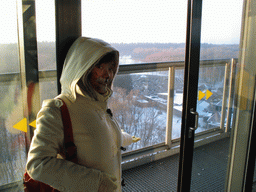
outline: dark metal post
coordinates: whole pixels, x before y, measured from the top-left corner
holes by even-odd
[[[190,191],[191,176],[193,155],[194,139],[194,130],[191,130],[191,127],[195,127],[196,122],[194,112],[192,114],[191,110],[196,111],[197,100],[198,78],[199,67],[200,51],[201,22],[202,0],[188,0],[188,6],[186,46],[185,65],[184,84],[183,101],[182,124],[181,142],[180,151],[179,171],[178,184],[178,191]]]
[[[67,53],[69,49],[72,44],[77,38],[81,36],[81,0],[55,0],[56,12],[56,53],[57,73],[58,93],[62,92],[61,91],[61,87],[59,82],[64,62]]]

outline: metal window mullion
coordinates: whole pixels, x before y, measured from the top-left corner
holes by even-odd
[[[22,0],[17,0],[17,17],[18,35],[18,41],[19,47],[18,45],[19,51],[19,56],[20,74],[21,90],[22,90],[21,94],[22,94],[23,117],[26,118],[28,118],[28,110],[23,110],[26,109],[27,109],[28,104],[27,103],[27,94],[26,77],[25,60],[24,41],[23,14],[22,4]],[[26,143],[30,143],[31,141],[32,133],[31,135],[30,129],[28,129],[26,139],[27,140]],[[26,152],[28,152],[29,148],[26,144]]]
[[[175,67],[169,67],[168,82],[168,91],[167,108],[167,116],[166,133],[166,141],[165,141],[168,148],[171,148],[172,140],[172,128],[173,114],[174,98],[174,94],[175,76]]]
[[[183,63],[179,62],[175,62],[169,63],[171,62],[167,63],[163,63],[163,67],[162,65],[160,69],[158,66],[160,65],[157,65],[153,68],[155,69],[149,69],[148,70],[147,65],[152,66],[152,63],[146,63],[146,65],[140,66],[143,64],[134,64],[120,65],[119,68],[118,75],[121,74],[127,74],[151,71],[165,71],[169,69],[169,67],[175,67],[176,71],[179,67],[179,69],[184,69],[184,61]],[[200,65],[207,66],[219,65],[222,66],[224,65],[229,61],[225,60],[224,61],[226,61],[225,63],[222,61],[224,60],[208,60],[206,61],[201,61]],[[57,77],[56,72],[57,74],[57,70],[42,70],[44,71],[39,71],[39,78]],[[13,72],[15,73],[10,73],[0,74],[0,82],[5,82],[12,81],[14,77],[16,77],[19,73]],[[236,59],[234,59],[234,62],[236,62]],[[130,67],[131,65],[132,67],[131,69]],[[215,62],[217,61],[218,63]]]
[[[21,80],[23,100],[22,99],[24,111],[24,116],[27,120],[27,124],[28,124],[35,120],[38,112],[40,108],[40,95],[38,81],[39,81],[38,72],[38,68],[36,32],[36,28],[35,5],[35,0],[28,1],[24,0],[17,0],[18,27],[19,47],[20,66],[21,76]],[[28,126],[26,139],[27,147],[27,151],[33,135],[33,128]]]
[[[234,95],[235,83],[235,60],[233,57],[231,60],[230,78],[229,85],[228,102],[227,109],[228,109],[227,112],[227,116],[226,127],[225,132],[228,132],[230,128],[231,119],[232,111],[231,112],[232,108],[232,105],[234,100],[234,96],[233,93]]]
[[[55,0],[56,24],[56,53],[57,75],[57,81],[58,93],[62,92],[61,91],[61,86],[59,81],[60,79],[65,58],[68,51],[71,46],[76,39],[81,36],[82,31],[81,30],[81,0],[72,1],[68,0]]]
[[[228,62],[225,66],[225,74],[224,79],[223,92],[222,103],[221,116],[220,125],[220,129],[224,131],[224,127],[226,114],[227,98],[227,91],[228,93],[227,88],[229,86],[227,86],[229,83],[230,75],[229,71],[230,73],[230,65]]]

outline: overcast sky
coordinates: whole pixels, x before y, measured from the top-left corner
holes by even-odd
[[[96,0],[82,0],[82,33],[84,36],[100,38],[110,43],[141,43],[149,42],[153,43],[157,42],[162,43],[185,43],[187,4],[187,0]],[[202,27],[201,43],[215,43],[222,44],[239,43],[241,26],[242,6],[243,0],[203,0]],[[38,41],[54,41],[55,37],[54,0],[36,0],[37,10],[37,35]],[[0,43],[17,42],[16,7],[16,0],[9,0],[7,1],[0,1],[0,18],[1,24],[0,39]]]

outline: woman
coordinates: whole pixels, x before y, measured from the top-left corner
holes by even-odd
[[[62,101],[57,99],[52,99],[44,101],[41,109],[38,114],[37,121],[37,125],[28,155],[27,167],[27,173],[34,179],[47,184],[58,190],[63,191],[121,191],[121,146],[126,146],[139,140],[139,138],[135,138],[126,133],[122,132],[109,110],[107,110],[107,102],[112,93],[112,82],[118,70],[119,55],[118,51],[105,42],[97,39],[79,37],[71,47],[66,57],[60,81],[62,88],[61,94],[57,96],[65,102],[69,111],[73,130],[74,142],[77,148],[77,152],[78,164],[64,160],[64,151],[63,147],[64,139],[63,127],[60,110],[60,106],[62,106]],[[59,153],[63,158],[56,158]]]

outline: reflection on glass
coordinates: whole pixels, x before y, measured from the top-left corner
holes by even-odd
[[[36,23],[37,27],[38,55],[38,65],[39,71],[48,70],[56,70],[56,58],[55,53],[56,55],[55,38],[55,5],[54,1],[50,0],[37,1],[36,2]]]
[[[1,151],[0,156],[0,173],[1,171],[0,180],[0,185],[11,183],[16,181],[21,180],[24,172],[26,158],[25,149],[25,137],[24,133],[18,130],[13,128],[14,125],[23,119],[23,107],[21,89],[20,82],[17,75],[14,80],[7,82],[0,82],[0,87],[2,98],[1,96],[0,105],[1,110],[0,117],[0,147]]]
[[[0,185],[6,185],[6,184],[21,180],[24,174],[26,157],[25,150],[25,137],[23,132],[13,128],[14,125],[23,119],[23,108],[22,95],[19,71],[19,63],[17,37],[17,28],[16,5],[16,0],[9,0],[7,1],[0,1],[0,18],[1,22],[0,41],[0,53],[1,57],[0,64],[0,112],[0,173]]]
[[[56,51],[55,42],[38,42],[38,63],[39,71],[52,70],[56,70]]]
[[[0,21],[1,25],[0,36],[0,43],[1,61],[0,74],[5,73],[10,73],[19,72],[18,55],[17,56],[18,50],[17,41],[18,37],[17,32],[17,24],[16,9],[15,11],[16,6],[16,2],[15,0],[11,0],[6,2],[4,1],[0,1]]]
[[[57,96],[57,78],[52,76],[52,72],[49,72],[49,70],[56,70],[56,48],[55,39],[56,41],[55,32],[55,5],[54,1],[50,0],[44,0],[42,1],[36,1],[36,12],[37,32],[37,36],[38,42],[37,40],[38,54],[38,66],[41,73],[39,81],[40,97],[40,103],[46,99],[51,99]]]
[[[1,62],[0,73],[0,74],[9,73],[15,73],[19,72],[19,63],[17,58],[18,58],[18,50],[17,41],[16,43],[12,42],[8,43],[3,42],[5,43],[0,42]]]
[[[40,103],[42,104],[43,100],[50,99],[51,99],[57,96],[57,77],[53,78],[46,78],[40,79],[39,87],[40,91],[40,101],[41,99]]]

